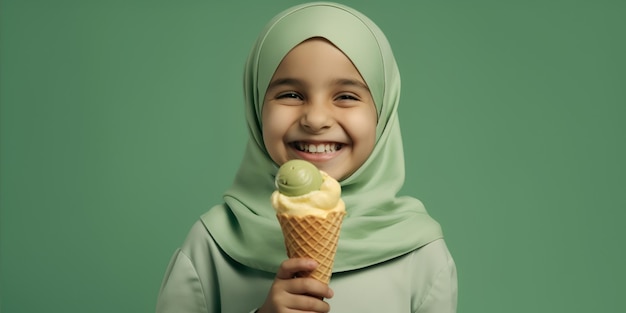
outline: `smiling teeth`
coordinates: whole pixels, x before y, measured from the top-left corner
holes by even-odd
[[[342,147],[338,144],[313,144],[297,143],[296,146],[298,150],[311,153],[329,153],[334,152]]]

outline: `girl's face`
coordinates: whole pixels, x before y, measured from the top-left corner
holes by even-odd
[[[262,113],[262,128],[264,143],[272,159],[280,166],[290,159],[302,159],[311,162],[337,180],[345,178],[357,170],[366,160],[374,148],[376,132],[377,116],[375,105],[367,85],[353,64],[340,50],[324,39],[314,38],[299,44],[285,56],[273,76],[265,96]]]

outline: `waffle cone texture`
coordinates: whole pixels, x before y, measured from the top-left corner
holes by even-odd
[[[311,277],[328,285],[331,276],[341,225],[345,212],[330,212],[325,218],[314,216],[290,216],[286,214],[276,214],[282,229],[286,249],[289,258],[310,258],[315,260],[319,265],[316,270],[303,276]]]

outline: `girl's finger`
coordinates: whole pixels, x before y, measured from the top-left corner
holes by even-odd
[[[292,258],[284,261],[279,268],[276,277],[279,279],[290,279],[295,277],[301,272],[308,272],[313,270],[319,265],[315,261],[311,259],[301,258]]]

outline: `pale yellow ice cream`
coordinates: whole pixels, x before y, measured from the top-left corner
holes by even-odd
[[[271,199],[272,204],[278,214],[287,214],[293,216],[302,216],[311,215],[325,218],[331,212],[341,212],[345,211],[345,205],[341,197],[341,188],[339,183],[333,178],[321,170],[322,179],[322,183],[318,190],[311,191],[303,195],[295,196],[287,196],[281,193],[277,190],[273,192]]]

